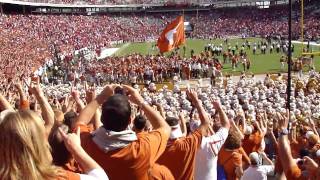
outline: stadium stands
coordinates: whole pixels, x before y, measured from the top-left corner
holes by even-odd
[[[136,53],[123,57],[109,57],[97,60],[95,56],[87,59],[82,51],[75,56],[75,50],[85,49],[99,53],[102,47],[110,47],[114,41],[129,42],[156,40],[165,25],[181,13],[136,13],[83,15],[79,14],[40,14],[16,13],[0,14],[0,179],[53,179],[78,180],[82,179],[99,180],[117,179],[210,180],[218,179],[245,180],[284,179],[292,180],[303,179],[320,179],[320,74],[313,69],[315,59],[305,57],[296,61],[298,75],[293,77],[289,88],[284,74],[258,76],[246,74],[252,67],[247,52],[266,54],[284,54],[279,61],[283,70],[286,60],[285,55],[290,48],[287,39],[287,27],[286,10],[280,7],[269,9],[243,8],[220,9],[203,12],[184,12],[185,20],[196,26],[189,37],[200,39],[225,38],[224,46],[217,44],[207,44],[203,52],[182,57],[175,49],[169,56],[157,55],[141,55]],[[320,26],[318,8],[311,7],[305,17],[305,40],[320,40]],[[141,1],[89,1],[60,0],[47,3],[76,3],[81,2],[92,4],[103,3],[118,4],[168,2],[151,0]],[[233,67],[242,65],[244,72],[236,79],[228,74],[225,78],[222,73],[222,66],[231,64]],[[261,37],[258,42],[249,42],[244,37],[243,44],[229,44],[229,36],[246,37]],[[299,15],[295,13],[293,23],[293,39],[299,39]],[[302,74],[302,59],[307,59],[310,69],[308,74]],[[188,83],[182,88],[178,83],[182,79]],[[305,48],[308,53],[312,51],[308,42]],[[223,57],[225,62],[219,62],[216,56]],[[211,81],[202,87],[203,81]],[[194,86],[190,87],[190,82],[197,82]],[[209,2],[200,0],[196,2]]]
[[[99,5],[119,5],[138,4],[148,4],[146,5],[159,4],[165,5],[172,4],[206,4],[214,2],[211,0],[198,0],[194,1],[190,0],[21,0],[19,1],[30,2],[41,3],[60,4],[89,4],[94,5],[92,4]]]
[[[59,50],[62,54],[68,54],[73,52],[82,48],[88,48],[94,51],[105,47],[109,47],[111,42],[116,41],[144,41],[157,39],[165,24],[176,17],[176,13],[156,14],[149,14],[107,15],[88,16],[80,15],[32,15],[4,14],[0,15],[0,33],[1,31],[0,43],[2,44],[0,53],[1,57],[11,62],[9,67],[14,67],[14,63],[22,63],[29,59],[34,59],[33,64],[28,64],[28,66],[38,66],[45,61],[52,58],[53,46]],[[287,30],[286,19],[284,17],[285,12],[282,8],[275,12],[272,10],[246,9],[236,11],[232,10],[219,10],[212,12],[185,14],[185,19],[195,25],[195,30],[191,33],[191,37],[200,38],[209,38],[231,36],[258,36],[265,37],[269,36],[280,37],[285,37]],[[305,39],[315,40],[319,39],[320,33],[318,30],[320,26],[317,15],[310,15],[305,18]],[[300,31],[299,26],[299,20],[293,21],[293,37],[298,39]],[[2,63],[1,68],[3,71],[6,63]],[[13,53],[13,49],[15,51],[21,53]]]
[[[257,2],[262,2],[258,0],[244,0],[240,1],[234,0],[18,0],[15,2],[30,2],[34,3],[65,4],[69,4],[90,5],[169,5],[167,6],[174,5],[200,5],[221,4],[229,4],[231,3],[239,5],[244,4],[248,5],[249,4],[253,4]],[[278,2],[285,2],[285,0],[278,0]]]
[[[0,40],[0,58],[5,59],[1,64],[1,71],[16,72],[16,68],[20,68],[20,72],[33,71],[30,67],[37,68],[44,62],[53,57],[55,52],[66,55],[71,54],[76,50],[84,48],[94,51],[99,51],[104,47],[110,47],[110,43],[115,41],[132,42],[136,41],[141,42],[157,39],[165,24],[175,18],[180,13],[143,13],[115,15],[96,15],[92,16],[60,14],[58,15],[42,14],[37,15],[27,14],[0,14],[0,31],[1,35]],[[210,38],[232,36],[253,36],[268,37],[268,36],[285,38],[287,31],[286,13],[284,8],[280,7],[276,7],[269,9],[243,8],[237,10],[233,9],[218,9],[213,11],[185,13],[185,19],[195,26],[194,30],[189,36],[193,38]],[[319,40],[320,33],[318,29],[320,29],[319,14],[313,12],[317,9],[312,6],[306,8],[311,10],[306,13],[304,22],[305,24],[305,40]],[[299,39],[300,31],[299,15],[293,19],[293,35],[294,39]],[[33,59],[32,63],[25,63],[29,59]],[[19,64],[24,66],[15,66]]]

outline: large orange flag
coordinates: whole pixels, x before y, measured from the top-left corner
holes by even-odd
[[[158,40],[157,45],[160,50],[161,53],[170,51],[175,48],[185,43],[185,35],[184,24],[184,20],[183,16],[180,16],[177,18],[168,25],[167,26],[161,34]]]

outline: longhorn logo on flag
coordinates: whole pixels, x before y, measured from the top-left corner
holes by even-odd
[[[158,40],[157,45],[161,53],[167,52],[185,43],[185,35],[184,24],[184,20],[183,16],[180,16],[177,18],[168,25],[167,26],[161,34]]]

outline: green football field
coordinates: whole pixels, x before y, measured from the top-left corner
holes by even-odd
[[[257,38],[247,38],[251,43],[251,50],[245,49],[251,61],[251,65],[250,72],[257,74],[274,73],[281,72],[280,67],[280,63],[279,59],[283,54],[281,53],[277,54],[274,49],[272,54],[269,53],[269,47],[266,55],[260,54],[260,50],[257,50],[257,54],[253,56],[252,47],[255,41],[257,43],[261,40]],[[131,43],[122,45],[115,55],[122,56],[134,53],[149,54],[158,54],[158,50],[153,50],[151,46],[156,43],[147,42],[143,43]],[[226,50],[227,46],[222,39],[214,40],[213,41],[207,40],[188,39],[186,43],[186,56],[190,58],[190,52],[192,48],[195,52],[195,54],[199,54],[200,52],[204,51],[204,46],[209,43],[217,45],[223,44],[223,49]],[[242,70],[242,64],[235,70],[237,71],[232,71],[231,64],[224,64],[223,71],[232,74],[239,74]],[[293,55],[293,57],[300,56],[302,51],[302,44],[294,44],[295,48]],[[242,44],[246,40],[242,39],[230,39],[229,42],[232,47],[238,42],[239,50]],[[317,71],[320,70],[320,56],[315,56],[315,66]],[[320,47],[312,46],[313,52],[320,52]],[[183,55],[183,51],[180,47],[180,54]],[[309,69],[305,66],[304,69],[306,71]],[[222,63],[222,56],[219,58]]]

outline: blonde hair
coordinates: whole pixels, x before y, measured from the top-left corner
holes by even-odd
[[[21,179],[28,180],[56,179],[59,169],[52,165],[52,159],[48,142],[45,138],[45,129],[42,121],[37,114],[29,110],[9,113],[0,124],[0,176],[2,180],[17,180]]]

